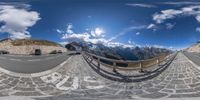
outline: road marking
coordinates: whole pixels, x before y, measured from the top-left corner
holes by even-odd
[[[83,78],[85,79],[84,80],[85,82],[94,83],[98,83],[100,85],[87,85],[86,88],[91,89],[98,89],[106,87],[105,86],[100,84],[101,82],[100,81],[95,79],[94,77],[87,76]]]
[[[61,74],[57,72],[54,72],[50,74],[49,75],[40,77],[44,82],[49,83],[55,83],[62,78],[62,75]]]
[[[8,60],[18,61],[21,61],[21,59],[14,59],[12,58]]]
[[[73,81],[71,86],[67,87],[68,86],[61,86],[65,84],[65,82],[67,82],[70,77],[69,76],[65,76],[65,78],[57,84],[56,85],[57,88],[61,90],[74,90],[78,89],[79,85],[79,81],[78,77],[74,77]]]
[[[46,60],[53,59],[57,57],[48,57],[46,58],[44,59]]]
[[[73,87],[72,90],[78,89],[79,85],[79,81],[78,77],[74,77],[73,83],[72,86]]]
[[[55,72],[53,73],[52,74],[40,77],[43,81],[47,83],[51,83],[55,85],[56,87],[57,88],[61,90],[74,90],[78,88],[79,86],[79,81],[78,77],[74,77],[73,80],[72,85],[70,86],[62,86],[69,80],[70,76],[66,76],[62,79],[63,76],[59,73],[57,72]]]
[[[32,59],[30,60],[26,60],[29,61],[41,61],[41,59]]]
[[[67,83],[67,80],[71,77],[67,76],[64,78],[64,79],[57,84],[56,83],[56,88],[60,89],[61,90],[70,90],[72,88],[70,87],[66,87],[62,86],[66,81]]]

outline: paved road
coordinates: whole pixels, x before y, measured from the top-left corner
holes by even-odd
[[[21,73],[35,73],[45,71],[49,69],[51,69],[55,67],[63,62],[68,58],[71,56],[66,53],[62,53],[64,54],[45,55],[39,56],[31,56],[15,55],[0,55],[0,67],[1,67],[10,71]]]
[[[198,53],[187,52],[183,52],[183,54],[189,58],[190,60],[199,66],[200,66],[200,54]]]
[[[78,59],[75,61],[79,61],[81,62],[76,62],[77,64],[74,63],[76,67],[70,69],[69,72],[72,74],[68,74],[69,76],[73,78],[78,77],[80,81],[80,83],[77,89],[75,90],[60,96],[58,96],[40,99],[43,100],[65,100],[65,98],[74,99],[89,99],[94,98],[98,100],[103,99],[136,99],[149,98],[153,99],[158,98],[162,99],[165,98],[177,98],[177,100],[181,98],[200,97],[200,71],[194,67],[184,55],[183,53],[179,52],[175,59],[166,70],[156,77],[152,79],[145,81],[130,83],[116,82],[108,80],[102,77],[93,71],[87,65],[84,61],[81,61],[81,58],[76,58],[72,60]],[[89,77],[87,76],[92,77],[92,81],[88,81],[84,82],[84,77]],[[90,87],[93,86],[93,90],[92,88],[88,89],[85,89],[85,87]],[[89,85],[88,83],[92,83],[93,82],[99,82],[94,84],[94,83]],[[103,87],[96,88],[100,85]]]
[[[16,77],[7,75],[0,71],[0,97],[9,98],[6,100],[15,100],[8,97],[15,96],[36,96],[29,98],[36,100],[67,100],[75,100],[73,99],[80,100],[100,100],[104,99],[109,100],[115,99],[116,100],[137,100],[154,99],[156,98],[160,100],[166,100],[166,98],[176,100],[181,100],[184,98],[192,99],[195,97],[200,99],[200,71],[190,63],[190,61],[182,54],[184,53],[179,52],[175,59],[166,70],[156,77],[145,81],[138,82],[128,83],[113,81],[107,79],[96,73],[88,64],[81,55],[72,56],[63,67],[47,75],[35,77],[26,77],[28,78],[20,77]],[[27,100],[26,98],[19,100]]]

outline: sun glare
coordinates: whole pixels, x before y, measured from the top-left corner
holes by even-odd
[[[95,31],[95,33],[99,36],[104,33],[106,32],[101,28],[96,28]]]

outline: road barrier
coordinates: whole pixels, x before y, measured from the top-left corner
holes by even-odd
[[[107,58],[86,52],[83,52],[83,56],[86,57],[86,58],[91,60],[91,63],[94,59],[97,63],[97,67],[100,67],[100,65],[104,65],[106,67],[112,68],[114,73],[115,72],[117,71],[115,70],[125,70],[123,71],[138,70],[143,71],[148,68],[155,65],[158,65],[164,61],[169,58],[169,55],[165,54],[162,54],[156,57],[150,59],[144,60],[133,61],[125,60],[116,60]]]

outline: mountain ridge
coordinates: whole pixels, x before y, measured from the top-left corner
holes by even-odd
[[[164,53],[167,54],[169,54],[173,52],[174,51],[164,48],[157,48],[152,46],[151,48],[150,46],[142,47],[136,46],[131,48],[129,47],[124,48],[123,46],[110,47],[103,44],[94,44],[86,42],[71,42],[71,44],[76,45],[79,47],[81,47],[83,51],[87,51],[87,52],[91,53],[108,58],[112,59],[121,60],[144,60],[152,58]]]

